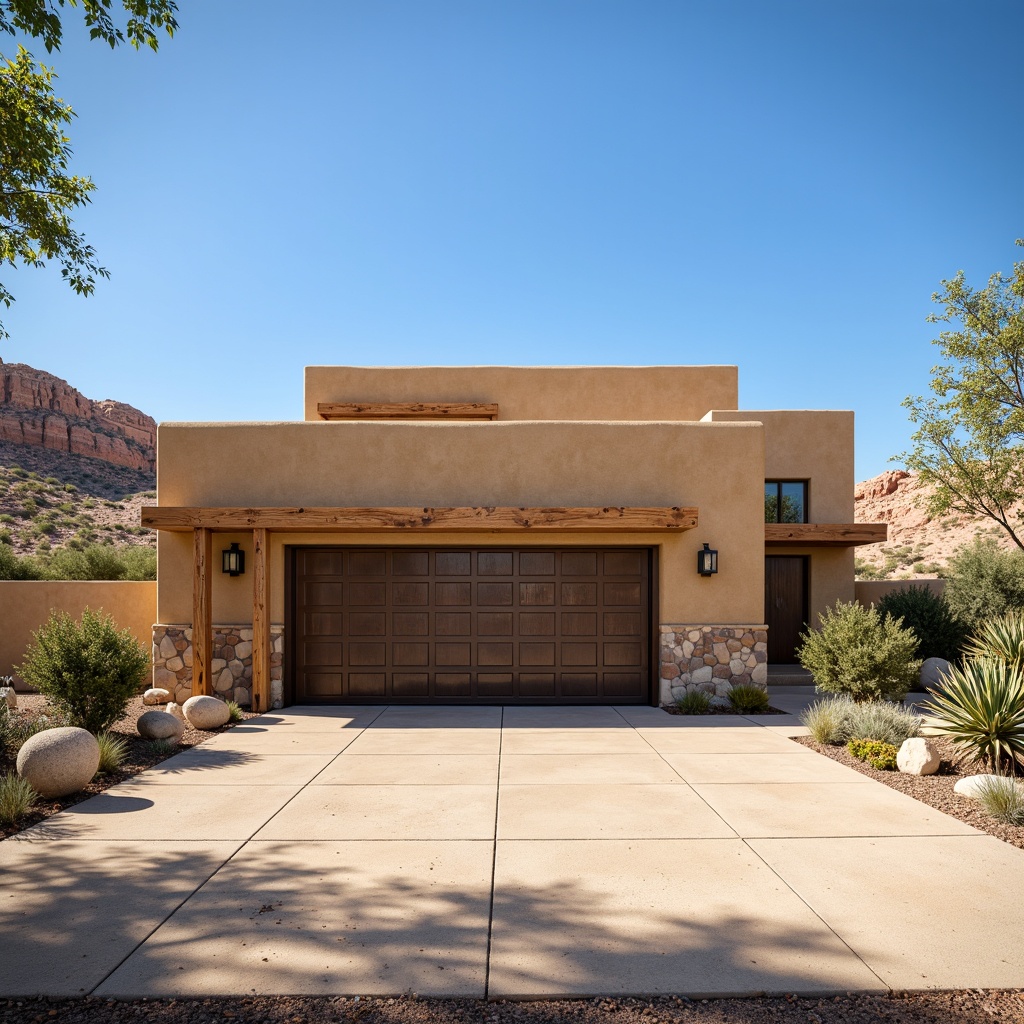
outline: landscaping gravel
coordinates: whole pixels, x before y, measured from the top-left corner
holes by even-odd
[[[951,741],[942,737],[928,737],[939,749],[942,759],[938,773],[930,776],[917,776],[894,771],[877,770],[851,755],[845,746],[831,746],[819,744],[809,737],[794,737],[797,741],[884,784],[1023,850],[1024,846],[1024,826],[1016,826],[1000,823],[984,812],[976,801],[956,794],[952,790],[958,780],[971,775],[987,773],[989,769],[979,762],[960,759]]]
[[[0,1024],[39,1024],[52,1019],[67,1024],[150,1021],[160,1024],[201,1024],[234,1020],[240,1024],[324,1024],[331,1022],[370,1024],[790,1024],[877,1024],[880,1020],[908,1024],[969,1024],[998,1021],[1014,1024],[1024,1023],[1024,994],[1020,991],[970,991],[821,998],[769,997],[742,999],[689,1000],[685,998],[557,1000],[527,1002],[421,999],[414,996],[391,998],[261,997],[237,999],[107,1001],[103,999],[63,1000],[31,1000],[0,1002]]]

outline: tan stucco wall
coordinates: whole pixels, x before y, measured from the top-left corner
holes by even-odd
[[[438,423],[312,422],[267,424],[161,424],[158,434],[158,501],[160,505],[269,507],[286,506],[698,506],[700,526],[684,533],[476,533],[274,534],[271,549],[272,621],[283,622],[284,545],[288,543],[504,545],[631,544],[660,545],[660,621],[758,624],[763,618],[763,431],[760,424],[741,423],[445,422]],[[191,622],[192,534],[160,533],[158,549],[159,622]],[[213,620],[219,623],[251,621],[251,575],[233,579],[217,572],[213,584]],[[720,574],[707,580],[696,573],[696,553],[705,541],[720,550]],[[251,555],[251,538],[243,534],[217,534],[214,557],[234,539]]]
[[[1,581],[0,586],[0,674],[9,674],[22,660],[35,632],[47,621],[52,610],[63,611],[77,620],[85,608],[109,614],[119,628],[128,628],[148,652],[150,647],[157,606],[157,584],[153,582],[68,581]]]
[[[305,369],[305,420],[318,421],[317,404],[321,402],[468,402],[499,403],[499,420],[583,420],[606,421],[659,420],[700,420],[709,409],[736,409],[738,392],[738,372],[735,366],[544,367],[359,367],[313,366]]]
[[[897,580],[864,580],[856,581],[854,587],[855,599],[866,608],[874,605],[889,593],[914,586],[927,589],[939,596],[943,595],[946,587],[946,579],[923,579]]]
[[[850,411],[762,411],[715,409],[704,418],[710,422],[759,421],[765,426],[765,480],[808,480],[808,521],[822,523],[852,523],[854,518],[854,414]]]

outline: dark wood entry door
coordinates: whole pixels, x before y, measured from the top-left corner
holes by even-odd
[[[291,585],[288,665],[296,703],[648,703],[651,691],[651,587],[653,551],[646,548],[489,549],[296,547],[289,550]]]
[[[765,620],[768,627],[768,663],[773,664],[793,664],[797,663],[796,650],[800,643],[800,633],[805,630],[807,617],[807,556],[767,556],[765,568]]]

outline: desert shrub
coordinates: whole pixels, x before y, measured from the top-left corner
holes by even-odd
[[[917,677],[921,662],[913,658],[918,640],[914,633],[889,617],[883,619],[874,608],[866,609],[856,602],[844,603],[840,601],[820,617],[821,627],[802,634],[802,644],[797,653],[802,666],[810,671],[819,690],[829,693],[847,694],[855,701],[886,699],[902,700]]]
[[[92,544],[84,547],[65,547],[55,550],[40,565],[40,573],[44,578],[58,580],[147,580],[156,578],[156,549],[128,546],[119,548],[101,544]]]
[[[933,657],[942,658],[951,662],[958,661],[967,633],[967,626],[954,615],[944,597],[923,586],[908,586],[891,592],[882,597],[875,605],[880,616],[888,615],[895,619],[902,619],[902,627],[912,629],[918,641],[914,656],[922,660]]]
[[[983,658],[988,657],[1004,660],[1024,672],[1024,612],[1008,612],[1002,616],[980,623],[965,646],[966,656],[973,658]]]
[[[1012,663],[996,658],[975,658],[967,661],[947,674],[941,691],[931,691],[930,700],[920,708],[926,716],[925,722],[949,737],[960,750],[979,759],[997,772],[1013,767],[1018,761],[1024,763],[1024,673]]]
[[[952,613],[967,624],[976,624],[985,619],[1004,615],[1008,612],[1024,609],[1024,552],[1002,550],[991,538],[976,537],[972,543],[963,547],[949,560],[945,596]]]
[[[921,722],[918,715],[901,704],[881,701],[850,703],[845,722],[845,739],[869,739],[881,741],[899,747],[904,740],[918,735]]]
[[[38,569],[34,564],[33,560],[19,557],[9,545],[0,545],[0,580],[25,580],[38,579],[40,575]]]
[[[983,781],[979,787],[977,798],[980,805],[990,816],[1003,823],[1019,826],[1024,825],[1024,788],[1013,779],[1004,778],[997,780],[991,779]]]
[[[239,704],[232,700],[225,702],[229,712],[229,722],[236,723],[243,721],[244,717],[242,710]]]
[[[731,706],[736,712],[751,714],[762,714],[768,711],[769,701],[766,691],[754,685],[739,685],[733,687],[728,694],[728,699]]]
[[[847,740],[847,724],[850,710],[854,704],[847,696],[831,696],[816,701],[803,710],[800,716],[802,724],[807,727],[811,735],[817,742],[828,745],[839,745]]]
[[[680,713],[688,715],[701,715],[709,713],[711,697],[706,693],[698,690],[689,692],[676,699],[675,704]]]
[[[127,755],[128,749],[127,739],[105,731],[97,734],[96,738],[98,743],[100,756],[98,771],[102,773],[112,771],[120,767]]]
[[[29,783],[17,775],[10,773],[0,777],[0,825],[11,825],[17,823],[28,811],[36,798],[36,794]]]
[[[65,713],[71,725],[82,727],[95,734],[103,731],[123,716],[129,700],[144,684],[149,661],[147,652],[128,630],[119,630],[109,616],[86,609],[79,624],[64,613],[57,612],[35,633],[19,671],[25,681],[43,693],[57,709]]]
[[[865,762],[877,770],[896,770],[897,747],[890,743],[872,739],[852,739],[847,743],[847,748],[852,755]]]

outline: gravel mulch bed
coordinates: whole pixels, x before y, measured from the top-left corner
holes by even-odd
[[[130,701],[125,716],[113,725],[109,731],[125,740],[128,748],[124,762],[117,770],[97,775],[82,792],[60,799],[38,799],[27,815],[16,824],[8,826],[0,826],[0,839],[5,839],[59,812],[134,776],[176,753],[194,746],[228,729],[231,725],[212,731],[196,730],[187,723],[179,747],[168,752],[161,752],[137,733],[136,722],[143,712],[163,707],[143,705],[141,694]],[[18,709],[14,713],[29,719],[53,715],[53,710],[43,695],[22,693],[17,695]],[[0,748],[0,775],[16,770],[16,755]],[[256,716],[243,710],[243,715],[246,720]]]
[[[1018,1024],[1024,1023],[1024,994],[1020,991],[968,991],[823,998],[769,997],[742,999],[689,1000],[684,998],[559,1000],[529,1002],[423,999],[412,996],[389,998],[263,997],[230,999],[109,1001],[92,997],[80,1000],[29,1000],[0,1002],[0,1024],[39,1024],[52,1019],[67,1024],[102,1022],[152,1021],[161,1024],[192,1024],[229,1020],[245,1024],[322,1024],[333,1022],[369,1024],[778,1024],[877,1024],[878,1020],[904,1024],[971,1024],[996,1021]]]
[[[1019,848],[1024,850],[1024,826],[1016,826],[1000,823],[985,813],[975,801],[955,794],[952,789],[959,779],[971,775],[989,773],[983,764],[976,761],[966,761],[958,755],[951,741],[943,737],[928,737],[939,749],[942,759],[938,773],[930,776],[917,776],[894,771],[877,770],[851,755],[845,746],[831,746],[819,744],[810,737],[793,737],[795,741],[803,744],[888,786]]]

